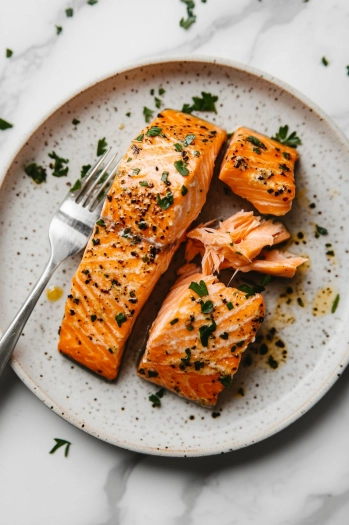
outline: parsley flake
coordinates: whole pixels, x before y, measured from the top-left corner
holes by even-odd
[[[168,192],[165,197],[161,198],[159,193],[158,195],[157,193],[157,203],[160,207],[161,209],[166,210],[172,205],[174,201],[173,196],[171,192]]]
[[[186,147],[192,143],[195,139],[197,137],[193,134],[187,134],[183,142],[184,147]]]
[[[340,299],[340,295],[338,293],[335,298],[331,309],[331,313],[335,313],[335,312],[337,309]]]
[[[165,171],[162,173],[161,180],[162,181],[167,185],[170,185],[170,182],[168,180],[169,172]]]
[[[127,319],[123,313],[120,313],[116,315],[115,319],[119,327],[121,327],[122,324],[127,321]]]
[[[280,127],[278,132],[276,133],[275,137],[272,137],[272,140],[275,140],[280,143],[293,148],[297,148],[297,146],[302,144],[301,139],[297,136],[296,131],[292,132],[288,137],[289,126],[287,125]]]
[[[218,336],[224,340],[227,340],[229,336],[228,332],[224,332]]]
[[[204,111],[217,113],[216,109],[215,104],[218,100],[218,96],[210,94],[212,93],[201,92],[202,98],[198,97],[192,97],[193,103],[192,105],[188,104],[183,104],[182,112],[190,114],[194,111]]]
[[[92,6],[98,3],[98,0],[88,0],[87,3],[87,4]]]
[[[59,35],[62,31],[63,30],[62,26],[57,26],[56,24],[55,28],[56,26],[56,34]]]
[[[68,164],[69,160],[58,156],[53,150],[52,153],[49,153],[48,156],[55,161],[53,166],[53,170],[52,175],[56,177],[68,176],[67,175],[69,170],[68,166],[64,166],[64,164]]]
[[[143,110],[143,114],[145,118],[146,123],[149,123],[151,119],[153,116],[154,111],[146,107],[144,107]]]
[[[211,325],[204,325],[199,328],[200,338],[200,339],[202,346],[207,347],[208,345],[209,336],[216,330],[216,324],[214,320],[212,318],[212,322]]]
[[[174,146],[176,151],[178,152],[182,152],[183,148],[181,144],[177,143],[175,143]]]
[[[181,175],[185,177],[189,175],[189,171],[186,167],[187,164],[185,163],[181,160],[173,162],[176,169]]]
[[[245,140],[249,142],[258,148],[265,150],[267,150],[267,149],[264,143],[260,141],[257,137],[253,136],[248,136]]]
[[[232,310],[234,308],[232,303],[230,300],[226,305],[226,307],[229,309],[227,310]]]
[[[144,137],[144,134],[140,134],[135,140],[139,142],[142,142]]]
[[[176,318],[171,321],[170,322],[171,326],[172,325],[176,324],[179,320],[180,319]]]
[[[209,300],[205,302],[202,301],[201,304],[201,312],[205,314],[208,314],[212,312],[214,307],[213,302],[210,300]]]
[[[153,404],[153,407],[160,407],[161,405],[161,401],[159,397],[155,394],[151,394],[149,397],[149,402],[150,400]]]
[[[66,16],[69,17],[73,17],[74,12],[73,8],[68,8],[64,11],[66,12]]]
[[[158,136],[162,132],[162,128],[155,126],[153,126],[149,128],[146,134],[147,136],[152,137]]]
[[[12,124],[8,122],[3,119],[0,118],[0,130],[5,130],[13,127],[13,124]]]
[[[99,219],[96,223],[97,225],[105,228],[106,226],[106,225],[103,219]]]
[[[107,141],[106,143],[106,138],[103,138],[98,141],[97,150],[97,156],[101,156],[105,153],[106,153],[108,146]]]
[[[328,234],[328,230],[325,228],[318,225],[316,225],[316,233],[320,235],[326,235]]]
[[[184,196],[188,193],[188,188],[187,190],[186,186],[182,185],[181,191],[181,195]]]
[[[155,97],[154,96],[154,100],[156,108],[158,108],[158,110],[161,106],[161,100],[159,98]]]
[[[149,185],[147,181],[141,181],[140,180],[139,185],[143,187],[148,187]]]
[[[82,178],[84,178],[87,174],[89,171],[91,167],[91,165],[83,165],[81,169],[80,176]]]
[[[160,87],[158,90],[159,97],[160,96],[162,96],[166,92],[164,88]]]
[[[40,166],[35,163],[31,163],[24,168],[25,173],[37,184],[41,184],[42,182],[46,182],[46,169]]]
[[[208,290],[205,281],[201,280],[200,281],[199,283],[192,281],[189,286],[188,288],[194,291],[199,297],[203,297],[207,295],[208,295]]]
[[[229,387],[231,383],[231,378],[228,374],[227,376],[223,376],[219,377],[219,380],[224,387]]]
[[[322,64],[327,67],[329,64],[329,63],[325,56],[323,56],[321,62],[322,60]]]
[[[6,58],[10,58],[13,54],[13,51],[12,50],[7,48],[6,51]]]
[[[179,25],[186,30],[190,28],[192,24],[194,24],[196,20],[196,16],[193,11],[193,10],[195,6],[195,2],[192,0],[180,0],[187,5],[187,18],[182,18],[180,21]]]
[[[78,179],[71,188],[70,191],[71,192],[73,192],[81,189],[81,181]]]
[[[62,447],[65,446],[65,450],[64,455],[66,457],[68,456],[69,450],[71,443],[69,441],[57,438],[53,438],[56,443],[52,449],[49,453],[52,454],[56,452],[56,450],[57,450]]]
[[[75,118],[72,120],[72,124],[75,125],[76,125],[80,124],[80,120],[79,120]]]

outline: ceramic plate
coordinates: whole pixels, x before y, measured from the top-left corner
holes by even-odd
[[[180,108],[204,90],[218,96],[217,113],[198,114],[231,131],[239,125],[245,125],[271,136],[285,123],[299,135],[303,144],[299,149],[301,159],[297,167],[297,197],[292,210],[283,220],[293,234],[290,251],[307,256],[309,261],[292,281],[281,279],[272,282],[265,293],[267,316],[258,341],[247,352],[231,387],[225,391],[213,412],[168,392],[163,396],[161,408],[154,408],[148,398],[158,388],[135,376],[136,361],[145,333],[175,277],[175,271],[182,262],[182,252],[177,254],[170,269],[161,279],[137,321],[127,346],[120,376],[116,382],[107,382],[57,353],[57,331],[63,314],[64,298],[51,304],[43,294],[21,337],[13,357],[12,366],[20,378],[48,407],[71,423],[102,440],[128,449],[145,453],[174,456],[200,456],[230,451],[256,442],[277,432],[299,417],[317,401],[335,381],[348,361],[348,248],[344,228],[349,219],[347,174],[349,162],[348,143],[341,133],[322,112],[302,96],[276,79],[234,63],[201,58],[191,60],[173,59],[138,65],[92,85],[61,105],[38,127],[16,155],[2,184],[0,195],[0,252],[2,256],[0,279],[0,321],[2,330],[6,327],[39,275],[49,254],[47,231],[53,213],[84,165],[95,162],[97,140],[105,137],[109,145],[123,153],[131,140],[144,127],[143,106],[156,110],[151,90],[165,89],[161,107]],[[252,209],[245,201],[234,196],[217,179],[216,173],[201,217],[204,221],[217,217],[226,217],[243,208]],[[50,284],[62,287],[67,296],[71,278],[80,261],[78,256],[60,265]],[[53,150],[70,161],[68,177],[56,178],[51,175],[48,154]],[[36,186],[23,171],[23,166],[34,161],[47,167],[47,183]],[[328,234],[315,237],[316,225],[326,228]],[[340,298],[337,310],[331,314],[332,303],[339,292]],[[74,117],[81,122],[75,126],[71,123]]]

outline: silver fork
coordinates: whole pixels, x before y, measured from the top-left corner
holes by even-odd
[[[75,191],[70,190],[53,217],[49,229],[49,237],[51,249],[51,255],[42,275],[6,331],[0,341],[0,375],[11,356],[21,333],[31,313],[52,275],[60,263],[68,257],[77,253],[85,247],[100,214],[103,203],[103,193],[114,176],[117,170],[118,164],[113,165],[117,154],[113,155],[109,161],[104,164],[112,148],[109,148],[96,164],[88,172]]]

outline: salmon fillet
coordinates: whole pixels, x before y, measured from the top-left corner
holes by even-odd
[[[199,213],[205,201],[212,175],[216,157],[226,136],[225,131],[196,117],[172,110],[165,110],[150,124],[142,132],[132,143],[119,165],[118,172],[108,194],[102,213],[87,247],[80,265],[73,279],[71,291],[65,306],[65,312],[60,331],[59,350],[95,372],[109,379],[113,379],[117,376],[125,344],[135,321],[161,274],[165,272],[186,230]]]
[[[245,127],[240,127],[233,134],[221,167],[219,178],[229,186],[234,193],[246,199],[253,204],[260,213],[280,216],[286,214],[291,208],[295,193],[294,169],[298,154],[295,149],[281,144],[276,141]]]
[[[262,296],[258,294],[247,298],[245,293],[233,288],[228,288],[213,276],[203,275],[196,266],[189,273],[179,278],[164,301],[158,315],[151,328],[145,351],[138,367],[138,376],[170,390],[181,396],[206,406],[215,406],[218,395],[231,381],[238,368],[242,354],[250,343],[254,341],[256,333],[264,317],[264,304]]]
[[[277,250],[268,251],[263,249],[268,246],[273,246],[288,239],[290,235],[282,223],[264,219],[258,216],[254,216],[252,212],[241,211],[220,223],[216,229],[203,225],[192,230],[187,234],[186,259],[189,263],[199,253],[202,258],[202,271],[206,276],[225,268],[231,268],[246,272],[254,270],[282,277],[292,277],[295,273],[297,267],[308,259],[297,257],[287,252],[283,254]]]

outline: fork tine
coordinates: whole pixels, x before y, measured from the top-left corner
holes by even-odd
[[[81,188],[75,199],[76,203],[78,203],[82,200],[83,196],[83,193],[89,183],[93,177],[97,172],[101,165],[104,161],[110,152],[112,148],[110,146],[105,153],[103,155],[97,162],[91,170],[89,174],[85,176],[85,177],[81,186]]]
[[[89,189],[85,196],[84,195],[85,199],[83,203],[83,207],[86,207],[90,198],[94,191],[96,187],[106,173],[110,166],[113,162],[115,159],[117,155],[117,153],[112,156],[112,157],[110,161],[108,162]]]
[[[98,202],[98,197],[103,190],[108,186],[109,182],[113,179],[118,168],[119,162],[117,162],[117,163],[114,167],[109,174],[107,178],[102,185],[101,188],[99,188],[94,197],[93,197],[89,207],[89,211],[94,211],[95,208]]]

